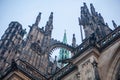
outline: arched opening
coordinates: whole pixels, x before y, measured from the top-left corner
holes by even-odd
[[[50,59],[49,57],[50,61],[54,62],[56,57],[54,56],[57,56],[57,60],[56,58],[57,62],[57,66],[60,68],[61,68],[67,65],[69,63],[67,62],[65,63],[60,60],[63,59],[61,60],[70,59],[72,56],[72,51],[69,51],[71,50],[67,47],[65,47],[58,45],[59,46],[54,46],[54,47],[50,49]]]

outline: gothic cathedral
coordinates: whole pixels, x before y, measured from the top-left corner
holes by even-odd
[[[40,22],[41,18],[41,13],[39,13],[36,19],[35,23],[28,27],[30,28],[30,29],[25,39],[23,38],[26,33],[26,30],[22,28],[22,26],[19,22],[15,21],[11,22],[3,35],[0,40],[0,80],[120,80],[120,26],[116,26],[118,25],[113,21],[112,22],[115,29],[113,31],[104,20],[100,13],[96,12],[94,7],[93,4],[90,4],[90,11],[88,8],[85,2],[81,8],[81,15],[78,19],[80,28],[80,31],[83,27],[85,35],[85,38],[81,37],[82,41],[81,45],[77,45],[76,42],[75,34],[73,34],[72,45],[68,45],[67,43],[66,32],[64,34],[63,42],[61,42],[51,37],[53,28],[53,13],[52,11],[45,26],[41,28],[37,26]],[[60,48],[60,60],[56,60],[56,56],[54,61],[51,61],[50,59],[52,51],[57,48]],[[62,65],[62,67],[58,67],[58,63]],[[71,56],[68,55],[71,54]]]

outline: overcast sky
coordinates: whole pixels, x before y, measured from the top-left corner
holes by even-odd
[[[94,3],[93,4],[97,12],[100,12],[103,17],[105,20],[105,22],[108,22],[109,26],[113,29],[112,23],[111,20],[115,20],[115,21],[119,26],[120,22],[120,1],[118,0],[0,0],[0,38],[4,32],[7,28],[9,23],[12,21],[17,21],[22,24],[23,28],[26,28],[28,32],[28,29],[29,31],[28,25],[32,25],[35,21],[36,17],[40,11],[41,13],[42,11],[42,16],[41,21],[39,25],[39,27],[41,27],[45,26],[46,22],[47,21],[51,11],[52,12],[54,13],[54,20],[53,24],[54,26],[53,30],[52,37],[58,40],[62,41],[64,32],[65,28],[66,29],[67,35],[68,43],[71,44],[72,38],[72,34],[75,33],[77,42],[77,44],[79,44],[81,43],[81,39],[79,27],[78,22],[78,18],[80,15],[80,7],[83,6],[83,2],[86,2],[87,6],[88,4],[88,8],[90,7],[90,3]]]

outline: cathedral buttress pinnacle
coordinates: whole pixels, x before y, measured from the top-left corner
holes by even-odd
[[[40,11],[36,19],[35,24],[37,26],[38,26],[41,19],[41,13]]]
[[[50,34],[51,35],[53,28],[53,13],[52,11],[49,17],[49,19],[46,24],[45,29],[46,34]]]

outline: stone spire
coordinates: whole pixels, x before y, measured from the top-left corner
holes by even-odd
[[[72,46],[75,47],[76,47],[76,41],[75,34],[73,34],[72,42]]]
[[[43,51],[44,50],[49,48],[48,47],[50,44],[51,37],[53,28],[53,13],[52,11],[49,17],[49,20],[47,22],[45,26],[45,31],[44,35],[45,33],[44,39],[42,44],[44,47]]]
[[[53,13],[52,11],[49,17],[49,24],[52,24],[53,22]]]
[[[67,40],[66,31],[65,29],[63,40],[63,43],[67,44]]]
[[[52,11],[49,17],[49,20],[47,22],[45,27],[45,31],[47,34],[51,34],[51,33],[53,29],[53,13]]]
[[[35,24],[37,27],[39,23],[41,18],[41,13],[40,11],[36,19]]]
[[[69,52],[69,51],[63,48],[61,48],[59,52],[59,60],[63,60],[66,59],[70,57]],[[65,31],[63,39],[63,43],[66,44],[67,44],[67,41],[66,30]],[[60,66],[63,67],[65,65],[61,63]]]

